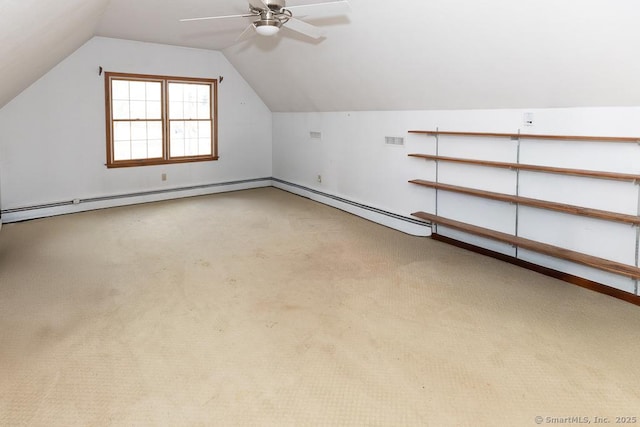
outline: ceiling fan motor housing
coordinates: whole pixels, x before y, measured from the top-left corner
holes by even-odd
[[[285,7],[285,0],[263,0],[263,3],[268,6],[269,9],[273,11],[279,11]]]

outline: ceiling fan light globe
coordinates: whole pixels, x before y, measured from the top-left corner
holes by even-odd
[[[266,21],[259,21],[254,24],[256,31],[259,35],[266,36],[271,36],[275,35],[279,31],[281,24],[279,21],[271,20]]]

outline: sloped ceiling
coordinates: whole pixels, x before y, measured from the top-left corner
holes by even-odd
[[[54,2],[22,0],[2,2],[0,36],[0,106],[94,34],[104,36],[208,49],[220,50],[247,80],[273,111],[308,111],[458,109],[559,107],[640,105],[640,31],[636,25],[640,18],[640,3],[635,0],[538,0],[525,2],[517,0],[350,0],[352,12],[343,16],[304,19],[327,30],[327,37],[317,43],[285,29],[273,38],[256,37],[235,45],[235,39],[250,23],[246,18],[180,23],[178,18],[245,13],[248,0],[58,0]],[[288,0],[289,5],[309,4],[328,0]]]
[[[224,53],[268,103],[273,111],[287,111],[465,109],[640,105],[640,28],[640,5],[637,1],[547,0],[526,1],[502,0],[410,0],[404,1],[352,0],[353,10],[346,22],[329,23],[327,39],[318,45],[310,45],[294,38],[260,39],[225,49]]]
[[[108,0],[57,0],[53,1],[37,0],[21,0],[17,1],[3,0],[0,3],[0,108],[93,36]]]

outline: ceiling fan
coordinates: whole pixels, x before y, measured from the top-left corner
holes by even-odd
[[[259,7],[249,2],[249,13],[238,15],[214,16],[180,19],[181,22],[205,20],[239,18],[256,18],[235,41],[244,40],[256,34],[264,36],[272,36],[279,32],[282,26],[311,38],[318,39],[325,34],[324,30],[294,17],[293,10],[297,16],[305,16],[319,13],[324,16],[341,14],[350,11],[348,0],[340,0],[296,6],[286,7],[286,0],[259,0]]]

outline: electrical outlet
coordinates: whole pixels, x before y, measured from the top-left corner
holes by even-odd
[[[166,173],[162,173],[161,178],[162,181],[166,181],[167,179],[167,175]]]
[[[317,181],[318,183],[322,183],[322,177],[321,175],[317,175]]]
[[[534,117],[533,113],[529,112],[523,114],[523,122],[524,126],[533,126],[534,124]]]
[[[80,199],[76,199],[78,198],[74,199],[73,199],[72,203],[76,205],[80,203]]]

